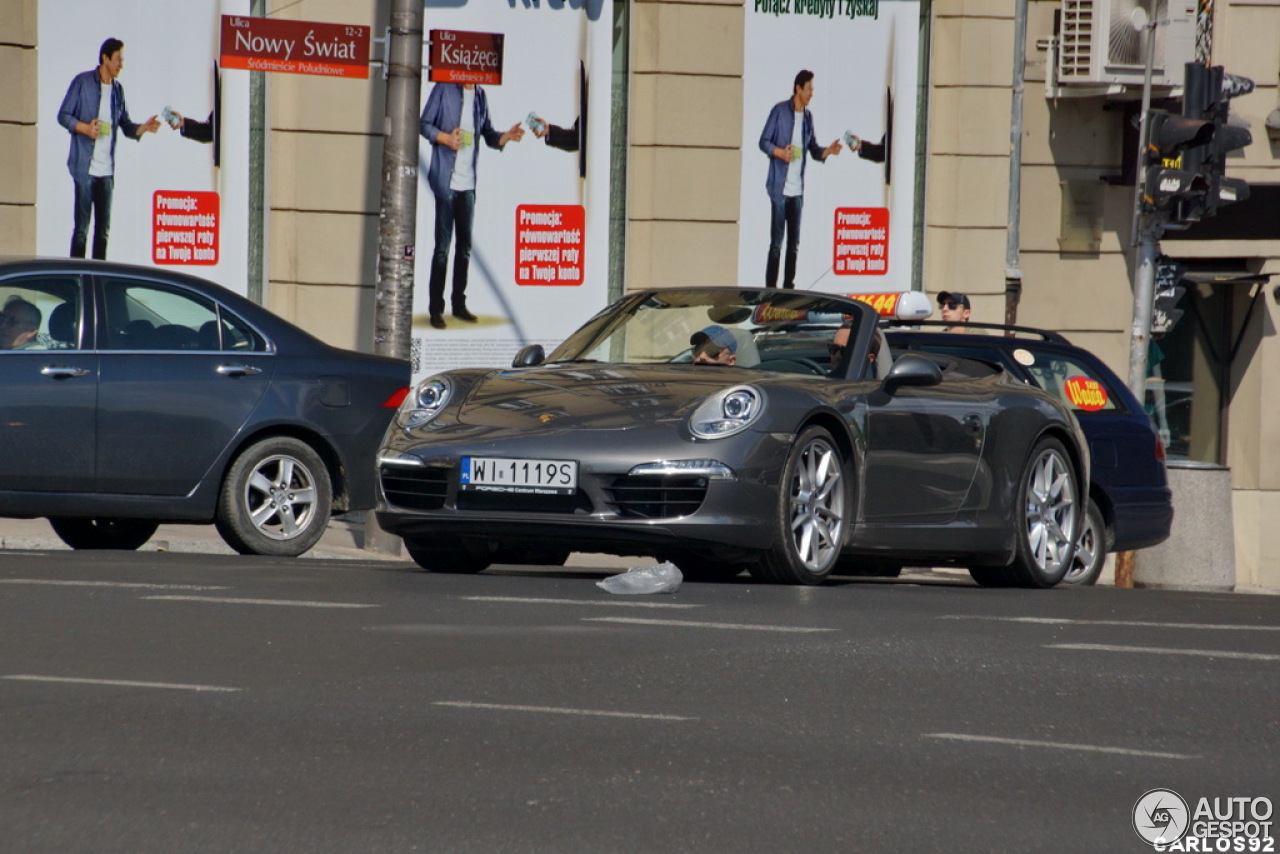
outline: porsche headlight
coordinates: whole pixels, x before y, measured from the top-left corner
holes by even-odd
[[[413,430],[425,425],[438,416],[451,397],[452,385],[446,376],[438,376],[422,381],[406,398],[397,414],[397,423],[402,429]]]
[[[708,439],[727,437],[745,430],[758,420],[763,412],[765,402],[763,394],[759,389],[749,386],[736,386],[717,393],[709,397],[694,410],[689,421],[690,430],[696,437]]]

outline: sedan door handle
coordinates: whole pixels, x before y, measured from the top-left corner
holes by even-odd
[[[216,368],[216,372],[224,376],[248,376],[260,374],[262,370],[254,366],[240,364],[242,365],[220,365]]]
[[[89,369],[65,366],[56,366],[52,365],[41,368],[41,374],[47,377],[58,379],[76,378],[85,376],[91,373]]]

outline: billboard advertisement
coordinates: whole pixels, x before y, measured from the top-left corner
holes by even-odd
[[[911,288],[920,13],[918,0],[748,0],[744,8],[743,142],[738,280],[745,285],[863,294],[905,291]]]
[[[608,302],[611,72],[614,37],[613,4],[597,0],[556,3],[496,3],[485,0],[425,0],[422,100],[413,340],[416,378],[459,366],[508,366],[519,347],[536,342],[550,349]]]
[[[247,291],[248,126],[240,117],[248,116],[248,74],[219,70],[219,16],[248,12],[248,0],[182,0],[181,26],[175,26],[171,8],[142,0],[42,0],[38,20],[38,73],[37,252],[42,255],[98,257],[146,266],[182,267],[243,294]],[[120,46],[105,63],[99,55],[104,46]]]

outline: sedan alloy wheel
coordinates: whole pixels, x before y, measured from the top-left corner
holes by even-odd
[[[301,440],[289,437],[273,437],[256,442],[240,454],[229,468],[219,501],[216,525],[223,539],[238,553],[296,557],[311,549],[323,534],[328,523],[332,501],[332,489],[328,470],[314,450]]]

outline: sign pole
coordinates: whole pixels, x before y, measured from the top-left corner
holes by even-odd
[[[1159,238],[1163,231],[1156,215],[1145,215],[1143,201],[1144,169],[1149,143],[1148,133],[1156,28],[1162,21],[1144,21],[1140,28],[1135,20],[1135,27],[1147,30],[1147,40],[1138,152],[1131,246],[1136,244],[1138,251],[1135,260],[1133,295],[1134,299],[1130,349],[1128,385],[1140,404],[1145,400],[1145,381],[1154,294],[1155,261],[1159,253]]]
[[[373,352],[408,360],[412,357],[412,316],[416,246],[416,214],[419,171],[419,117],[423,45],[423,0],[392,0],[386,52],[386,86],[377,279],[375,297]],[[364,549],[389,554],[400,554],[400,539],[380,529],[372,512],[365,517]]]
[[[392,0],[386,61],[387,77],[385,105],[378,263],[375,308],[374,352],[403,359],[411,357],[419,150],[419,119],[423,41],[423,5],[421,0]]]

